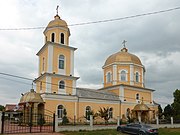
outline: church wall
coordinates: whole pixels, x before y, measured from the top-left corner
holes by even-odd
[[[107,91],[110,92],[117,94],[115,95],[120,95],[120,92],[118,87],[117,89],[109,90]]]
[[[44,101],[46,102],[45,105],[45,109],[46,109],[52,112],[55,112],[57,116],[57,111],[58,105],[64,105],[62,106],[66,109],[67,113],[67,116],[71,118],[74,118],[75,112],[75,102],[73,101],[68,101],[59,99],[57,100],[49,100],[49,99]]]
[[[68,42],[69,39],[65,37],[68,37],[68,30],[64,31],[66,30],[63,30],[55,28],[53,28],[49,29],[46,33],[47,39],[47,41],[51,41],[51,34],[54,33],[55,33],[55,43],[60,43],[60,34],[63,33],[64,33],[64,37],[65,41],[64,44],[67,45],[69,44],[69,40]]]
[[[47,71],[47,67],[48,61],[47,62],[48,58],[48,51],[46,48],[44,51],[40,53],[39,58],[39,69],[40,73],[43,73],[44,72]],[[44,64],[44,71],[43,70],[43,57],[45,59]]]
[[[37,83],[36,83],[36,91],[38,93],[46,92],[46,83],[45,82],[46,82],[46,80],[45,77],[38,81],[37,81]],[[40,90],[40,88],[41,87],[40,84],[42,82],[42,89]],[[44,82],[44,83],[43,82]],[[41,91],[42,90],[42,91]]]
[[[130,90],[126,88],[124,90],[124,96],[126,100],[126,101],[131,102],[135,102],[136,104],[136,94],[139,93],[139,100],[143,99],[142,98],[142,96],[145,104],[146,102],[149,103],[151,102],[151,92],[147,91],[142,91],[134,90]]]
[[[64,55],[65,57],[64,73],[62,74],[66,75],[70,75],[71,67],[70,68],[71,56],[70,58],[71,53],[70,55],[71,51],[68,49],[62,48],[55,46],[54,45],[53,53],[54,51],[53,58],[53,66],[54,64],[53,68],[53,72],[57,73],[61,72],[59,70],[58,63],[59,65],[59,55]]]
[[[143,83],[142,79],[142,75],[143,77],[142,72],[143,68],[138,66],[134,65],[134,85],[137,86],[142,87],[142,81]],[[139,82],[136,82],[135,75],[137,71],[140,75],[139,76]]]
[[[63,78],[56,77],[52,77],[52,84],[54,84],[56,85],[52,85],[52,93],[56,92],[58,95],[59,91],[59,81],[63,80],[65,83],[65,90],[66,94],[72,94],[72,90],[73,82],[72,80],[67,80]]]
[[[117,75],[118,73],[117,78],[118,84],[121,84],[119,83],[129,85],[130,83],[130,66],[128,65],[118,65],[117,67],[118,71],[117,69]],[[127,81],[121,81],[120,74],[121,70],[126,70],[127,72]]]

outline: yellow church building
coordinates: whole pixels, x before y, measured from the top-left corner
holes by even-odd
[[[143,121],[147,120],[153,120],[157,113],[157,105],[153,101],[153,89],[145,88],[145,68],[142,64],[140,59],[135,55],[131,54],[125,46],[118,52],[111,55],[107,58],[102,68],[103,70],[103,85],[104,85],[101,89],[79,88],[76,85],[77,81],[79,77],[74,76],[74,53],[77,48],[75,48],[69,45],[69,41],[70,31],[66,22],[60,18],[61,17],[57,14],[52,21],[51,20],[43,32],[44,34],[45,43],[42,47],[37,54],[39,61],[38,77],[34,81],[36,84],[36,93],[40,93],[41,96],[44,102],[44,109],[57,113],[59,121],[61,121],[63,116],[63,112],[66,108],[68,118],[76,119],[76,122],[88,114],[86,113],[91,111],[96,112],[102,107],[109,108],[109,117],[112,119],[117,119],[117,117],[123,118],[132,117],[139,119]]]

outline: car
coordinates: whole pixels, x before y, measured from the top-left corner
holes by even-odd
[[[125,125],[121,125],[117,127],[117,131],[119,131],[124,133],[124,132],[126,133],[138,135],[158,135],[158,129],[156,128],[154,128],[148,125],[140,123],[132,123]]]

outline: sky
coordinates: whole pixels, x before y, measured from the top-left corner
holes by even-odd
[[[152,15],[133,18],[110,22],[93,24],[78,26],[73,26],[69,27],[71,32],[70,41],[70,46],[78,48],[75,52],[75,76],[79,76],[80,78],[77,82],[77,86],[97,89],[103,87],[103,75],[102,68],[108,56],[119,51],[123,47],[122,43],[123,39],[127,41],[126,46],[130,53],[134,54],[139,57],[146,69],[145,80],[145,84],[147,88],[155,89],[154,96],[154,100],[163,106],[163,107],[173,102],[173,93],[176,89],[180,89],[180,59],[180,29],[180,9],[173,11]],[[56,13],[56,6],[59,5],[59,16],[69,24],[74,24],[78,23],[95,21],[118,18],[169,9],[171,8],[180,7],[180,0],[94,0],[38,0],[7,0],[5,1],[0,1],[0,73],[6,73],[34,79],[38,77],[38,58],[36,54],[44,44],[44,38],[43,33],[44,29],[18,30],[1,30],[4,29],[38,27],[46,27],[49,22],[53,19]],[[3,75],[0,75],[0,104],[14,104],[18,103],[22,93],[29,91],[32,88],[31,81],[16,78]]]

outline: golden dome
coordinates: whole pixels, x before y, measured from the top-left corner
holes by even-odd
[[[107,58],[106,62],[105,62],[104,66],[106,66],[110,64],[118,62],[119,64],[119,62],[126,63],[132,63],[140,65],[142,65],[141,61],[140,60],[137,56],[130,53],[129,54],[127,48],[122,48],[124,49],[120,49],[122,50],[118,52],[114,54],[113,54]]]
[[[47,27],[55,27],[59,26],[63,27],[67,27],[67,23],[63,20],[61,19],[59,15],[56,15],[54,18],[54,20],[50,21]]]
[[[36,93],[33,88],[32,90],[31,88],[30,92],[28,92],[22,95],[22,96],[20,100],[19,104],[27,103],[31,103],[29,102],[34,103],[44,103],[43,99],[42,98],[39,93]]]
[[[133,111],[148,111],[149,109],[147,105],[146,105],[142,102],[141,104],[137,104],[134,108]]]

